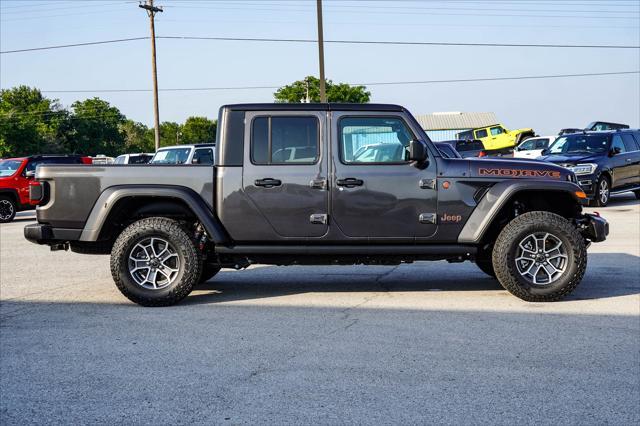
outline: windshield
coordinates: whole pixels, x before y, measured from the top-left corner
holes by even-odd
[[[607,135],[573,134],[572,135],[562,136],[557,139],[549,148],[549,154],[592,153],[603,153],[608,151],[609,147],[609,136]]]
[[[183,164],[187,162],[191,148],[175,148],[173,149],[169,149],[159,150],[154,156],[150,163],[153,164]]]
[[[0,162],[0,177],[6,177],[11,176],[16,173],[22,162],[21,160],[5,160]]]

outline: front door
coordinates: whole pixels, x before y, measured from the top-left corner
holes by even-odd
[[[321,237],[328,232],[328,209],[326,137],[325,125],[326,121],[326,113],[309,111],[291,112],[275,112],[247,113],[245,118],[249,131],[249,143],[245,145],[243,176],[243,188],[246,195],[266,221],[273,232],[274,239],[282,238],[303,239],[310,237]]]
[[[430,152],[428,166],[421,169],[407,161],[409,140],[416,139],[417,129],[413,129],[403,114],[335,112],[332,116],[332,162],[334,171],[331,182],[332,222],[344,236],[351,238],[387,239],[412,240],[417,237],[430,237],[436,230],[437,196],[434,188],[436,164]]]

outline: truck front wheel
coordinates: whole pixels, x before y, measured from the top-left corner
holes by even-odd
[[[177,221],[160,217],[141,219],[127,227],[115,241],[111,254],[111,272],[116,285],[123,295],[138,304],[145,306],[168,306],[177,303],[186,297],[198,282],[202,271],[202,258],[193,240]]]
[[[7,196],[0,196],[0,223],[6,223],[10,222],[14,219],[16,212],[16,205],[13,199]]]
[[[492,261],[497,279],[506,290],[523,300],[534,302],[553,301],[560,300],[574,290],[580,282],[585,272],[587,261],[587,252],[584,240],[575,227],[566,219],[553,213],[542,211],[535,211],[522,214],[507,224],[497,238],[492,255]]]

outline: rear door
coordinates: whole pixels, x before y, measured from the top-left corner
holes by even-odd
[[[245,194],[272,228],[274,239],[283,238],[304,239],[310,237],[321,237],[328,232],[328,209],[326,137],[325,125],[327,113],[310,111],[282,112],[248,112],[245,117],[248,134],[246,138],[251,143],[245,143],[243,175],[243,189]]]
[[[611,186],[613,190],[618,190],[630,184],[633,176],[633,166],[632,162],[633,152],[628,152],[621,133],[617,133],[612,136],[611,149],[619,152],[612,156],[610,160],[613,167],[613,177]]]
[[[435,189],[436,167],[434,158],[430,152],[428,167],[420,169],[407,160],[407,148],[410,140],[415,139],[418,129],[413,129],[404,114],[343,112],[333,112],[332,117],[332,154],[331,201],[332,223],[344,237],[358,239],[390,239],[410,241],[418,237],[431,237],[436,231],[437,198]]]
[[[634,135],[630,132],[623,132],[622,135],[623,142],[627,151],[625,161],[630,165],[627,177],[627,185],[631,185],[635,186],[640,185],[640,132],[634,132]]]

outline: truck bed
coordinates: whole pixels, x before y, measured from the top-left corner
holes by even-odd
[[[215,168],[211,166],[185,165],[48,165],[38,167],[36,178],[44,181],[51,187],[46,191],[51,195],[47,203],[37,208],[37,221],[63,228],[82,229],[99,196],[106,189],[114,186],[133,185],[155,185],[180,186],[189,188],[202,196],[209,208],[213,207],[214,182]]]

